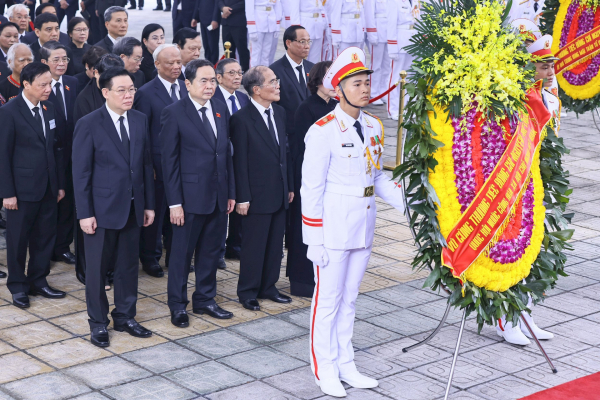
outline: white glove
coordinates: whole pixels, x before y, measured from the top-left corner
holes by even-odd
[[[329,260],[326,250],[323,245],[308,245],[307,258],[318,266],[324,267],[328,264]]]
[[[389,54],[390,59],[392,59],[398,61],[399,59],[400,54],[398,53],[393,53]]]
[[[249,37],[250,41],[254,42],[258,41],[258,33],[256,32],[252,32],[254,33],[249,33]]]
[[[378,42],[378,34],[375,32],[370,32],[366,34],[368,42],[372,45],[376,45]]]

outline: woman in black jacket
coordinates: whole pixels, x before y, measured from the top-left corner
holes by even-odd
[[[145,74],[145,82],[150,82],[156,75],[156,69],[154,63],[153,52],[158,46],[165,43],[164,29],[160,24],[152,23],[145,26],[142,32],[142,38],[141,38],[143,54],[143,59],[139,69]]]
[[[311,94],[297,109],[294,117],[295,127],[292,137],[296,142],[295,146],[289,146],[298,150],[297,154],[293,154],[294,164],[294,200],[290,205],[290,221],[288,243],[287,277],[289,277],[291,294],[297,296],[312,297],[314,290],[314,280],[313,263],[306,257],[307,248],[302,239],[302,219],[300,190],[302,178],[301,174],[305,148],[304,139],[309,128],[317,121],[332,111],[338,103],[334,98],[336,92],[325,88],[322,83],[328,69],[332,63],[330,60],[316,63],[310,71],[307,85]]]
[[[79,17],[73,17],[68,24],[67,32],[72,41],[69,45],[71,52],[72,59],[70,63],[72,66],[72,75],[76,75],[85,71],[85,67],[82,61],[83,55],[92,47],[87,42],[89,35],[90,25],[86,19]]]

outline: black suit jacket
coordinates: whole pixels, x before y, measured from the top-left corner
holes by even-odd
[[[38,41],[38,36],[34,33],[36,32],[32,30],[21,37],[20,41],[23,43],[31,45],[33,43]],[[69,46],[71,42],[70,38],[67,33],[61,32],[60,31],[59,39],[58,41],[62,44],[66,46]]]
[[[290,63],[285,54],[282,58],[274,62],[270,67],[281,81],[280,101],[276,103],[283,107],[289,117],[286,121],[286,129],[287,133],[290,138],[289,142],[291,147],[297,142],[293,138],[295,134],[294,120],[293,116],[301,103],[310,96],[310,92],[306,86],[302,87],[296,77],[295,70]],[[303,60],[303,67],[305,74],[305,82],[307,82],[309,73],[314,64],[306,60]],[[293,155],[297,152],[292,151]]]
[[[229,131],[229,112],[224,104],[216,100],[210,100],[217,131],[217,138],[205,129],[198,112],[187,95],[181,100],[168,106],[163,110],[161,118],[162,130],[160,134],[164,183],[168,206],[182,204],[185,212],[196,214],[211,214],[217,206],[221,212],[226,212],[228,199],[235,199],[235,185]]]
[[[114,45],[110,38],[108,38],[108,35],[101,40],[95,44],[94,45],[102,48],[106,50],[107,52],[112,53]]]
[[[103,17],[104,13],[108,8],[112,6],[116,6],[125,7],[127,3],[127,0],[96,0],[95,5],[96,10],[98,10],[98,14],[102,17],[100,21],[104,21]],[[86,10],[88,9],[86,6]]]
[[[246,106],[246,104],[250,103],[248,96],[244,93],[240,91],[235,91],[235,94],[240,104],[240,108]],[[227,99],[225,99],[221,90],[216,88],[214,98],[226,104],[226,105],[230,105],[231,102]]]
[[[146,115],[150,124],[150,136],[151,152],[157,179],[161,181],[163,180],[161,161],[161,144],[159,136],[161,131],[161,115],[164,108],[174,103],[158,76],[140,88],[136,94],[134,101],[134,108]],[[180,93],[180,99],[186,98],[188,93],[187,89],[183,81],[179,81]]]
[[[77,89],[78,83],[76,78],[65,75],[64,74],[62,78],[64,93],[64,100],[67,111],[66,117],[64,110],[60,107],[56,96],[53,91],[51,92],[48,100],[52,102],[56,111],[56,124],[58,133],[62,136],[62,140],[64,144],[64,148],[67,156],[70,156],[74,127],[74,109],[78,91]]]
[[[197,0],[195,5],[194,14],[194,19],[204,25],[210,25],[212,21],[217,21],[220,25],[221,21],[221,11],[218,7],[217,0]]]
[[[18,200],[31,202],[40,201],[44,196],[49,183],[53,196],[58,196],[58,189],[65,189],[65,182],[62,144],[56,134],[56,129],[49,127],[56,123],[55,111],[52,103],[45,101],[40,104],[41,110],[45,124],[46,136],[36,121],[21,94],[0,108],[0,163],[0,198],[10,198],[16,196]]]
[[[145,115],[135,110],[129,110],[127,114],[129,126],[130,146],[130,154],[126,154],[121,139],[105,105],[80,119],[76,124],[73,147],[73,180],[78,220],[95,216],[99,227],[109,229],[123,229],[128,219],[133,196],[137,225],[142,227],[144,219],[143,211],[155,209],[153,168],[150,154],[148,121]]]
[[[293,171],[287,149],[287,137],[285,129],[286,114],[284,109],[276,104],[272,104],[279,141],[279,146],[275,143],[269,133],[267,125],[254,104],[249,103],[230,118],[230,134],[234,150],[233,162],[236,181],[236,199],[238,203],[250,202],[249,214],[268,214],[273,213],[280,209],[282,205],[287,209],[289,205],[288,200],[288,193],[293,190]]]
[[[247,23],[245,13],[245,0],[218,0],[218,9],[222,12],[222,8],[226,6],[232,8],[232,14],[227,18],[223,18],[221,24],[225,26],[241,26],[245,27]]]
[[[9,75],[10,77],[11,71],[6,62],[0,62],[0,82],[8,78]]]
[[[98,109],[105,104],[106,101],[97,85],[96,78],[92,78],[77,97],[74,112],[74,123],[77,124],[78,120],[84,116]]]
[[[192,20],[195,14],[196,6],[196,0],[174,0],[171,8],[173,21],[175,20],[178,11],[182,12],[184,16],[190,16],[189,18],[190,22]],[[182,3],[182,10],[178,10],[177,8],[180,3]]]

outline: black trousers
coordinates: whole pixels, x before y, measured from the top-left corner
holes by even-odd
[[[235,252],[241,252],[242,230],[241,226],[242,222],[242,216],[236,212],[232,212],[229,216],[229,221],[227,237],[224,243],[225,243],[226,247],[231,248]],[[223,248],[223,256],[225,251],[225,245]]]
[[[137,7],[136,3],[136,0],[130,0],[130,3],[131,7],[135,8]],[[144,7],[144,0],[139,0],[139,7]]]
[[[240,301],[273,296],[279,293],[275,286],[280,274],[282,249],[286,218],[286,209],[282,206],[278,211],[272,214],[251,214],[242,217],[242,226],[243,232],[240,259],[240,273],[237,291]]]
[[[192,304],[194,308],[207,306],[215,303],[216,289],[216,276],[221,244],[221,239],[226,226],[226,220],[227,214],[217,208],[210,214],[199,214],[185,213],[185,222],[183,226],[172,225],[173,233],[172,249],[169,263],[168,286],[168,305],[171,310],[185,310],[188,303],[187,292],[187,284],[191,259],[195,251],[195,268],[196,286],[192,298]]]
[[[70,251],[70,246],[73,242],[74,237],[75,215],[75,207],[72,174],[72,165],[69,159],[66,173],[65,188],[65,196],[58,204],[58,217],[56,243],[54,249],[54,255],[58,256],[67,252]]]
[[[136,315],[139,264],[138,259],[140,228],[137,224],[132,201],[129,217],[125,226],[120,230],[102,228],[98,227],[93,235],[84,234],[84,239],[86,263],[86,299],[90,328],[105,327],[109,324],[108,314],[109,304],[104,286],[106,274],[114,254],[114,299],[115,307],[111,313],[115,324],[122,324]]]
[[[91,9],[87,10],[90,14],[90,20],[89,18],[90,28],[88,42],[91,45],[93,45],[102,39],[100,23],[100,18],[96,14],[95,4]]]
[[[50,262],[54,247],[56,238],[57,208],[57,197],[52,194],[49,183],[44,196],[40,201],[30,202],[18,200],[18,210],[6,210],[6,220],[7,226],[6,235],[8,276],[7,287],[12,294],[23,292],[28,292],[31,287],[42,288],[48,286],[46,278],[50,271]],[[29,260],[27,268],[27,274],[25,274],[25,266],[28,246],[29,248]]]
[[[140,249],[140,261],[145,266],[158,264],[163,254],[163,244],[162,240],[163,232],[163,223],[168,212],[168,208],[165,194],[163,181],[155,180],[155,218],[153,224],[147,227],[142,228],[141,232]],[[170,253],[170,240],[171,229],[165,229],[165,243],[167,250],[167,261]]]
[[[176,32],[183,28],[187,27],[191,28],[192,15],[190,13],[189,15],[185,14],[182,10],[175,10],[176,14],[172,21],[173,29],[173,35],[175,36]]]
[[[220,32],[219,28],[210,31],[206,30],[209,25],[205,25],[200,23],[200,30],[202,37],[202,41],[204,46],[205,54],[205,59],[209,60],[214,66],[219,60],[219,40]]]
[[[235,26],[223,25],[222,32],[223,42],[229,41],[232,45],[230,49],[232,52],[232,57],[235,57],[236,49],[239,54],[239,61],[243,71],[247,71],[249,69],[250,53],[248,45],[247,32],[246,26]]]
[[[66,10],[61,8],[59,2],[57,2],[56,7],[57,15],[59,22],[59,26],[66,15],[67,19],[67,24],[75,15],[79,7],[79,5],[76,6],[78,7],[68,7]]]
[[[165,8],[170,9],[171,7],[171,0],[165,0]],[[162,1],[163,0],[157,0],[157,7],[159,8],[163,8]]]

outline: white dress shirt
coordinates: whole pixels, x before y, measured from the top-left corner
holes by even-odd
[[[44,136],[45,138],[46,136],[46,130],[43,112],[42,108],[43,106],[40,101],[37,105],[37,106],[30,102],[26,96],[22,94],[22,97],[26,103],[30,110],[33,116],[35,117],[35,113],[33,110],[34,106],[39,108],[38,112],[41,118]]]
[[[267,110],[267,109],[251,98],[252,103],[257,109],[263,118],[264,121],[268,129],[268,118],[264,111]],[[272,106],[270,105],[268,109],[270,110],[270,116],[274,129],[277,142],[279,145],[279,141],[277,128],[274,117],[274,112]]]
[[[117,37],[116,39],[114,38],[109,34],[107,34],[107,37],[111,40],[114,45],[118,39]]]
[[[111,118],[112,119],[120,139],[122,140],[121,135],[119,118],[122,116],[124,117],[124,124],[128,137],[130,138],[130,132],[129,128],[127,112],[126,112],[122,115],[120,115],[115,112],[106,104],[106,108]]]
[[[239,110],[241,109],[241,105],[234,90],[234,94],[230,93],[225,89],[221,86],[219,85],[218,87],[221,91],[224,97],[226,105],[227,105],[230,115],[233,115],[232,108],[232,104],[230,98],[233,94],[237,108]]]
[[[181,71],[184,77],[185,80],[185,68],[187,67],[182,64]]]
[[[304,77],[306,76],[306,72],[304,68],[303,63],[298,64],[291,58],[287,52],[286,51],[285,55],[290,63],[293,69],[295,74],[298,81],[299,83],[300,81],[299,72],[297,69],[298,66],[302,67],[302,71],[304,75]],[[304,78],[306,84],[306,77],[305,79]]]
[[[0,47],[0,52],[2,52],[2,56],[3,54],[5,61],[7,57],[7,55]]]
[[[217,131],[213,113],[211,103],[210,101],[207,101],[204,106],[194,100],[188,92],[188,95],[194,106],[198,112],[199,116],[202,121],[202,114],[199,110],[203,107],[207,107],[206,114],[206,115],[213,130],[215,137],[217,137]]]
[[[67,116],[66,101],[66,99],[64,89],[64,85],[62,80],[62,76],[60,76],[58,81],[57,81],[53,79],[51,85],[52,83],[52,89],[55,95],[56,95],[56,83],[60,82],[60,87],[59,89],[61,92],[65,109],[64,110],[65,116]]]
[[[179,81],[177,78],[173,84],[164,79],[159,75],[157,75],[160,81],[162,82],[166,89],[168,94],[171,95],[171,88],[174,83],[177,87],[176,91],[176,95],[179,100],[181,99],[180,94],[180,90]]]

